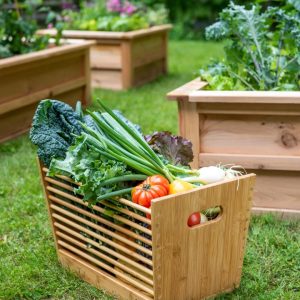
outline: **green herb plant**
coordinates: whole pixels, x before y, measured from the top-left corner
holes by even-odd
[[[227,44],[225,48],[225,60],[212,63],[205,69],[200,70],[201,77],[209,83],[209,89],[218,90],[299,90],[300,86],[300,12],[295,9],[291,9],[284,7],[280,8],[268,7],[263,13],[259,5],[253,5],[251,9],[246,9],[244,6],[236,5],[231,2],[228,7],[220,13],[219,21],[207,28],[206,33],[207,39],[214,40],[226,40]]]
[[[20,3],[17,1],[5,1],[5,5],[7,5],[11,8],[6,8],[4,5],[4,1],[0,1],[0,59],[20,54],[23,54],[44,49],[48,46],[49,39],[45,36],[40,36],[34,35],[37,29],[37,25],[35,21],[29,18],[31,11],[30,6],[24,2]]]

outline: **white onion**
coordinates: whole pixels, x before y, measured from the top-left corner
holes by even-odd
[[[208,184],[217,182],[222,181],[226,178],[225,177],[226,174],[224,170],[218,167],[214,166],[211,166],[207,167],[203,167],[199,169],[199,173],[200,173],[199,179],[203,181]]]

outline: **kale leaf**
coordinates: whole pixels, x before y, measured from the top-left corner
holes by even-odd
[[[160,154],[171,164],[176,165],[188,166],[193,159],[192,142],[180,136],[173,135],[167,131],[163,131],[161,132],[156,132],[151,135],[147,135],[145,138],[148,143],[152,148],[156,152]]]
[[[38,146],[38,155],[42,162],[48,167],[52,158],[65,158],[66,152],[69,147],[74,141],[74,135],[79,135],[82,130],[80,123],[80,117],[68,104],[55,100],[46,99],[40,102],[33,118],[32,127],[30,131],[30,139],[32,143]]]
[[[294,8],[283,6],[281,8],[269,7],[263,12],[259,5],[254,5],[249,9],[231,2],[228,7],[220,13],[218,22],[217,22],[206,29],[206,35],[207,39],[216,40],[226,40],[225,53],[226,58],[222,61],[213,63],[206,68],[200,70],[200,76],[209,83],[209,88],[216,90],[300,90],[300,12]]]

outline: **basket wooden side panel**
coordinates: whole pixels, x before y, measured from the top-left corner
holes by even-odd
[[[103,201],[101,205],[90,206],[74,193],[74,190],[79,184],[64,176],[47,177],[47,169],[40,165],[41,175],[51,224],[58,256],[62,264],[83,279],[97,287],[104,289],[122,299],[143,300],[153,299],[154,294],[153,283],[152,241],[151,239],[152,233],[149,228],[151,221],[138,212],[139,206],[125,199],[119,199],[122,203],[127,205],[128,209],[117,207],[113,202]],[[150,209],[142,208],[142,213],[151,213]],[[106,216],[108,208],[110,212],[110,219]]]
[[[155,294],[155,299],[169,300],[174,299],[203,299],[224,291],[232,290],[239,285],[241,273],[250,214],[252,193],[255,179],[255,175],[246,175],[239,179],[198,189],[187,193],[175,196],[171,199],[155,200],[152,204],[152,213],[154,217],[152,223],[154,255],[153,259],[155,274],[154,280]],[[222,206],[222,213],[217,219],[193,228],[188,227],[187,222],[188,218],[192,213],[204,210],[218,205]]]

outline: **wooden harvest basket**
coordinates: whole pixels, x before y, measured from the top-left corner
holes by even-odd
[[[68,44],[39,51],[32,53],[20,55],[0,60],[0,143],[7,140],[15,137],[27,131],[30,127],[33,115],[40,100],[48,98],[65,101],[69,104],[73,105],[80,99],[85,107],[90,102],[90,80],[89,57],[89,48],[93,42],[86,42],[84,41],[80,44]]]
[[[63,37],[69,39],[76,39],[95,40],[96,44],[91,49],[91,61],[92,87],[120,90],[142,85],[155,79],[160,75],[167,73],[167,55],[168,35],[171,25],[166,25],[154,26],[150,28],[128,32],[114,32],[92,31],[68,30],[63,30]],[[56,30],[50,29],[38,30],[38,34],[52,36],[56,35]]]
[[[127,205],[128,209],[122,209],[109,220],[101,215],[106,208],[111,209],[115,208],[111,202],[105,201],[100,205],[90,207],[72,192],[77,184],[63,175],[52,178],[46,176],[47,168],[40,167],[41,175],[54,236],[58,257],[62,265],[74,272],[84,280],[123,299],[162,299],[166,300],[179,299],[203,299],[223,292],[230,291],[237,287],[240,281],[251,207],[251,199],[255,176],[251,174],[232,180],[199,188],[182,194],[167,196],[153,201],[151,210],[124,199],[120,199],[121,203]],[[217,218],[204,224],[191,228],[187,226],[189,214],[216,206],[222,206],[222,212]],[[147,213],[151,215],[151,221],[143,216]]]
[[[300,92],[271,92],[257,91],[253,92],[227,91],[200,91],[207,83],[197,79],[169,93],[167,97],[172,100],[177,100],[179,113],[180,134],[191,140],[194,148],[194,153],[198,153],[193,163],[195,167],[211,165],[220,163],[224,164],[231,163],[238,164],[257,174],[257,183],[254,195],[254,205],[253,212],[258,213],[271,212],[282,218],[300,218]]]

